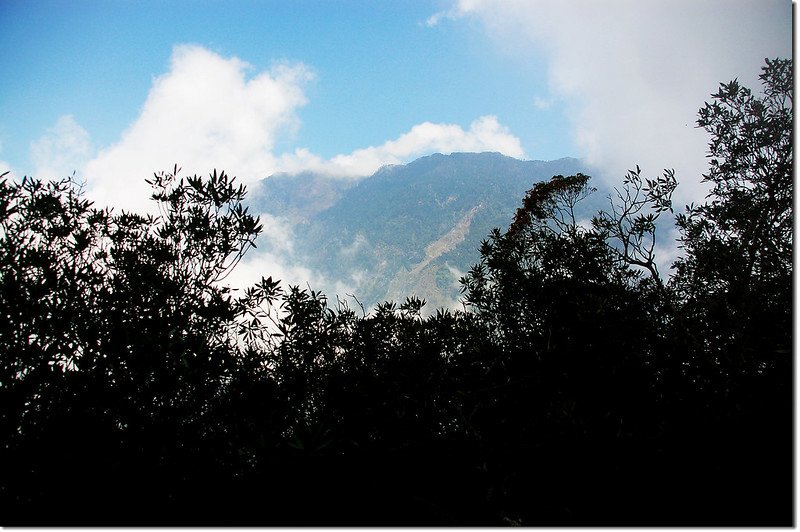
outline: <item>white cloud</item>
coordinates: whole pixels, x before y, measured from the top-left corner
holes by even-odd
[[[481,0],[474,1],[472,0],[458,0],[451,8],[435,13],[425,20],[425,24],[430,27],[434,27],[444,20],[452,20],[460,18],[472,11],[480,4]]]
[[[271,215],[267,213],[259,213],[259,221],[263,228],[257,244],[259,249],[268,249],[274,252],[284,254],[292,254],[294,249],[292,238],[292,225],[287,219]]]
[[[266,233],[259,237],[257,241],[258,248],[251,250],[222,283],[235,289],[241,290],[260,281],[262,277],[271,277],[276,280],[280,280],[285,291],[291,285],[296,285],[306,289],[309,285],[313,290],[319,290],[331,297],[335,298],[335,294],[342,295],[355,292],[360,279],[354,277],[349,284],[342,280],[333,280],[326,277],[319,272],[304,266],[302,258],[295,256],[290,250],[282,249],[269,249],[269,245],[265,240]]]
[[[755,90],[760,88],[757,77],[765,57],[791,57],[791,4],[784,0],[751,1],[747,0],[677,0],[654,2],[635,0],[605,0],[601,3],[584,0],[464,0],[431,19],[438,23],[444,18],[471,17],[480,21],[501,51],[522,56],[543,51],[548,55],[550,92],[566,103],[576,142],[585,158],[607,176],[619,181],[627,169],[638,163],[648,175],[658,174],[663,168],[675,168],[680,184],[675,199],[694,202],[705,194],[699,176],[706,168],[706,134],[695,127],[697,111],[720,83],[736,77]]]
[[[285,291],[292,285],[319,290],[335,300],[336,293],[342,296],[348,293],[354,293],[364,277],[356,272],[350,279],[332,279],[313,269],[306,266],[306,257],[296,254],[294,244],[294,231],[291,222],[285,218],[260,212],[259,219],[263,229],[256,242],[257,248],[249,250],[242,260],[220,283],[240,291],[260,281],[262,277],[269,277],[281,281],[281,285]],[[363,235],[355,239],[350,251],[354,252],[365,243]]]
[[[534,96],[533,103],[534,107],[540,110],[546,110],[552,107],[554,103],[552,99],[546,99],[539,96]]]
[[[261,178],[275,170],[275,158],[272,153],[277,136],[299,126],[296,110],[307,102],[302,87],[313,75],[303,64],[278,66],[251,77],[246,76],[251,66],[236,58],[224,58],[200,46],[182,45],[174,48],[169,72],[155,79],[139,116],[123,134],[118,143],[100,152],[85,168],[91,194],[98,202],[130,209],[145,209],[148,205],[149,189],[143,181],[155,171],[170,169],[177,162],[186,173],[206,174],[214,168],[223,169],[245,181]]]
[[[81,127],[71,115],[65,115],[60,117],[54,126],[48,129],[46,133],[37,140],[31,143],[31,159],[34,165],[34,171],[33,176],[42,179],[61,179],[82,169],[92,155],[93,147],[88,132]]]
[[[472,151],[497,151],[516,157],[524,156],[520,141],[493,116],[479,117],[465,131],[460,125],[425,123],[416,125],[396,139],[324,160],[307,148],[297,148],[293,153],[275,154],[276,140],[283,139],[299,127],[298,109],[307,102],[302,88],[313,76],[309,68],[301,64],[279,66],[251,77],[246,76],[253,68],[237,58],[225,58],[199,46],[181,45],[174,48],[169,71],[155,79],[139,115],[115,144],[101,151],[84,167],[90,195],[99,204],[140,211],[152,210],[149,187],[143,182],[154,172],[171,169],[177,162],[185,174],[206,174],[214,168],[223,169],[246,183],[277,172],[295,172],[311,170],[338,177],[361,177],[369,175],[384,165],[408,162],[417,157],[435,152]],[[55,157],[41,157],[52,162],[49,168],[57,168]],[[69,118],[72,129],[84,131]]]
[[[285,289],[290,285],[298,285],[304,287],[307,282],[314,286],[320,281],[321,277],[311,270],[300,265],[289,256],[284,253],[256,249],[249,252],[222,283],[236,289],[243,289],[260,281],[262,277],[271,277],[276,280],[281,280]]]
[[[263,276],[282,281],[284,290],[290,285],[305,287],[307,282],[317,290],[321,287],[332,288],[336,286],[318,272],[304,266],[302,258],[295,255],[292,225],[287,219],[260,212],[259,219],[263,229],[256,242],[257,248],[249,250],[243,259],[221,283],[240,290],[257,283]]]
[[[354,238],[351,244],[341,247],[339,251],[340,256],[345,257],[351,257],[355,255],[355,254],[369,245],[369,243],[363,233],[358,232]]]
[[[280,160],[279,165],[283,171],[294,172],[305,170],[313,170],[336,176],[346,176],[361,177],[370,175],[384,165],[406,163],[418,157],[435,152],[443,153],[496,151],[510,156],[519,158],[525,155],[520,142],[508,129],[500,124],[495,116],[488,115],[479,118],[471,123],[469,129],[465,131],[461,126],[454,124],[438,124],[426,122],[414,126],[396,139],[390,140],[379,146],[372,146],[356,150],[346,155],[338,155],[328,160],[324,160],[306,150],[298,150],[293,154],[284,155]]]

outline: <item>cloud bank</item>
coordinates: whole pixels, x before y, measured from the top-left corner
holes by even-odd
[[[704,0],[675,0],[656,2],[632,0],[461,0],[426,21],[431,26],[465,18],[477,20],[500,50],[524,59],[529,54],[544,51],[549,61],[548,81],[551,92],[567,104],[574,138],[582,156],[605,176],[618,182],[628,168],[638,164],[649,174],[659,174],[663,168],[675,168],[681,184],[676,193],[677,200],[695,201],[705,195],[699,178],[706,169],[706,134],[695,127],[697,111],[722,82],[737,78],[755,91],[760,88],[757,78],[765,57],[791,57],[791,3],[784,0]]]
[[[306,150],[298,150],[293,154],[283,156],[280,161],[281,171],[294,172],[305,170],[312,170],[335,176],[353,177],[368,176],[384,165],[404,163],[433,152],[447,153],[497,151],[513,157],[524,157],[524,151],[519,140],[505,127],[500,124],[495,116],[487,115],[473,121],[466,131],[456,124],[438,124],[427,122],[412,127],[410,131],[381,145],[358,149],[349,154],[336,156],[328,160],[320,159]]]

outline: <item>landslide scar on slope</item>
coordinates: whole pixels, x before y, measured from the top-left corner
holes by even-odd
[[[483,208],[482,203],[473,208],[459,220],[455,226],[447,233],[437,240],[426,246],[426,258],[412,269],[412,272],[420,270],[433,260],[455,248],[459,243],[463,242],[469,230],[472,220],[477,212]]]

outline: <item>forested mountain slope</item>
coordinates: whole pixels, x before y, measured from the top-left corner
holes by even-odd
[[[373,175],[356,183],[308,173],[296,175],[276,175],[264,180],[256,187],[251,207],[254,211],[284,217],[293,223],[295,255],[306,266],[323,274],[327,278],[352,287],[355,294],[368,308],[385,300],[402,300],[411,294],[426,299],[428,312],[458,304],[459,291],[458,278],[477,261],[479,244],[494,227],[506,228],[524,193],[534,184],[558,174],[569,175],[584,170],[580,160],[571,158],[548,161],[522,161],[496,153],[455,153],[448,155],[436,154],[418,159],[408,164],[383,167]],[[606,194],[598,193],[582,206],[581,214],[588,220],[597,209],[602,207]]]

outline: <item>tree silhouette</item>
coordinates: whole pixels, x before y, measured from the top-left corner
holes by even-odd
[[[237,295],[224,282],[263,229],[244,206],[245,190],[224,173],[180,178],[178,167],[149,179],[159,214],[152,216],[94,208],[74,181],[0,180],[0,500],[5,524],[134,525],[792,525],[792,138],[792,61],[768,60],[762,75],[764,96],[756,96],[735,81],[724,85],[700,111],[698,124],[710,133],[707,201],[675,216],[684,252],[666,280],[655,255],[657,222],[669,210],[677,181],[672,170],[650,180],[636,167],[590,224],[577,218],[577,206],[594,192],[588,175],[556,176],[529,189],[507,231],[494,230],[480,247],[480,260],[462,279],[465,309],[422,316],[423,301],[415,297],[358,313],[341,300],[333,307],[323,294],[265,278]]]
[[[764,372],[777,365],[785,372],[791,349],[791,304],[793,201],[792,155],[792,62],[787,60],[768,61],[760,77],[764,85],[764,97],[758,98],[736,81],[721,85],[713,100],[701,109],[698,124],[711,134],[709,149],[710,169],[703,179],[712,185],[711,200],[702,205],[689,207],[676,218],[686,253],[676,264],[678,270],[672,285],[685,302],[684,312],[691,313],[693,324],[719,337],[708,357],[723,365],[723,370],[753,374]]]
[[[159,218],[94,209],[70,180],[46,184],[27,178],[20,184],[2,180],[2,306],[7,314],[2,326],[4,461],[8,475],[3,496],[24,512],[36,512],[36,518],[48,523],[67,507],[83,508],[82,517],[90,520],[88,492],[112,508],[131,496],[136,500],[163,499],[173,487],[153,480],[174,476],[197,456],[210,405],[226,386],[239,363],[233,331],[237,307],[228,290],[216,284],[253,242],[261,227],[240,203],[245,193],[224,174],[214,173],[207,181],[195,177],[179,181],[174,174],[154,175],[154,198],[163,209]]]
[[[792,365],[791,353],[792,335],[793,157],[792,60],[767,60],[762,72],[763,96],[757,97],[735,80],[723,85],[699,113],[698,125],[709,133],[709,171],[703,179],[713,186],[708,201],[699,206],[691,205],[676,218],[685,254],[676,262],[676,273],[669,283],[680,305],[673,334],[686,362],[684,370],[695,395],[685,419],[695,421],[692,429],[707,439],[707,449],[697,449],[718,464],[717,476],[737,475],[720,506],[728,508],[730,522],[762,522],[769,513],[776,522],[790,522],[791,473]]]
[[[618,466],[622,463],[614,455],[624,449],[636,447],[656,434],[654,375],[654,339],[659,335],[650,319],[642,275],[620,261],[605,232],[580,226],[573,215],[575,204],[592,192],[586,175],[579,174],[534,185],[506,234],[497,231],[481,246],[481,261],[463,280],[467,301],[492,340],[485,355],[482,400],[475,404],[478,429],[494,452],[499,484],[495,489],[507,492],[508,519],[526,522],[586,524],[620,511],[599,493],[578,503],[568,495],[569,477],[591,478],[611,473],[597,457],[604,455]],[[535,515],[527,500],[548,501],[546,509]],[[623,470],[614,473],[619,477],[628,473]]]

